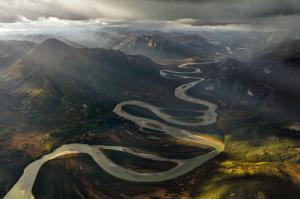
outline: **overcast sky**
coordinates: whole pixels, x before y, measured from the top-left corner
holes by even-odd
[[[74,20],[72,21],[95,19],[118,20],[128,21],[141,20],[154,20],[163,21],[168,20],[180,24],[187,24],[195,26],[200,26],[207,25],[211,26],[240,25],[248,25],[254,28],[261,29],[281,29],[300,30],[299,22],[300,18],[300,0],[0,0],[0,23],[10,23],[23,22],[29,20],[36,21],[50,17],[60,20]]]

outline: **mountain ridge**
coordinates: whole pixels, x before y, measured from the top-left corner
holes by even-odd
[[[49,99],[55,97],[54,101],[60,101],[56,98],[61,98],[66,95],[79,96],[86,98],[90,96],[101,96],[108,98],[115,99],[115,96],[120,97],[124,90],[129,88],[133,90],[142,90],[150,86],[145,82],[153,82],[162,81],[159,72],[160,66],[144,56],[139,56],[127,55],[119,51],[109,50],[104,49],[74,48],[64,43],[57,39],[49,39],[38,45],[27,54],[15,63],[8,67],[2,78],[13,81],[17,80],[20,83],[15,87],[14,92],[20,95],[24,95],[26,99],[37,101],[43,98]],[[139,86],[135,86],[140,82]]]

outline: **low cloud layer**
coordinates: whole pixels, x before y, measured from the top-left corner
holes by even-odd
[[[258,28],[283,29],[294,29],[298,28],[298,20],[294,20],[300,18],[300,0],[83,0],[9,0],[0,0],[0,22],[5,23],[11,23],[21,21],[25,19],[36,20],[43,18],[54,17],[63,20],[72,20],[107,19],[136,20],[169,20],[177,23],[198,26],[220,26],[236,24],[246,24]]]

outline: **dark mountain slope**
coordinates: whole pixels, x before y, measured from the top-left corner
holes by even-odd
[[[299,67],[300,65],[300,39],[298,40],[290,40],[282,43],[275,47],[276,48],[269,49],[270,52],[266,53],[261,59],[265,59],[270,60],[274,62],[291,65],[291,66],[295,66]]]
[[[298,100],[300,97],[300,90],[299,86],[300,82],[299,75],[300,77],[300,64],[299,60],[300,56],[300,40],[289,40],[269,49],[266,49],[263,55],[257,57],[253,59],[251,65],[261,77],[264,81],[269,82],[269,84],[286,93],[287,97],[295,99],[293,100]]]

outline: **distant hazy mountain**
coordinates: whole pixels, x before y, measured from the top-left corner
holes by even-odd
[[[57,35],[47,34],[28,34],[24,35],[20,34],[11,34],[13,35],[6,36],[2,39],[8,40],[7,39],[11,40],[22,41],[28,41],[37,43],[41,43],[47,40],[52,38],[56,38],[70,46],[74,47],[75,48],[83,48],[84,46],[75,42],[74,42],[70,40],[65,37]]]
[[[138,54],[147,56],[156,59],[165,58],[163,59],[174,58],[207,57],[215,54],[216,47],[211,44],[201,37],[197,35],[191,35],[179,33],[167,33],[158,31],[148,32],[141,31],[132,32],[121,34],[115,34],[110,38],[111,42],[107,44],[108,47],[119,50],[129,54]],[[100,37],[110,37],[106,34],[103,33],[98,35]]]
[[[64,99],[69,99],[75,101],[84,98],[102,97],[106,99],[116,99],[124,97],[125,91],[140,90],[144,92],[149,88],[149,82],[156,82],[155,79],[160,79],[159,72],[159,66],[146,57],[140,56],[129,56],[119,51],[99,49],[74,48],[56,39],[49,39],[34,48],[32,51],[8,68],[3,78],[7,80],[18,80],[20,83],[15,90],[18,94],[26,95],[25,106],[30,106],[38,104],[49,107],[47,104],[57,103]]]
[[[11,40],[13,41],[0,41],[0,70],[1,70],[7,67],[15,62],[20,58],[30,51],[36,44],[37,43],[26,41],[15,41]]]

